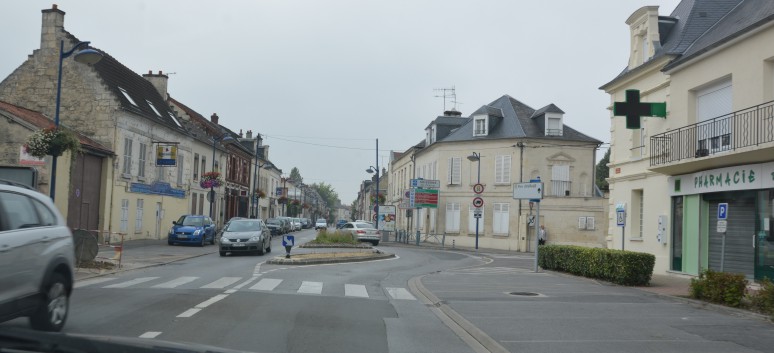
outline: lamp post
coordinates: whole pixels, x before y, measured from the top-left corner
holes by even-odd
[[[471,155],[466,158],[472,162],[477,162],[477,184],[480,184],[480,162],[481,156],[479,153],[473,152],[472,155]],[[475,217],[476,219],[476,230],[475,245],[475,249],[477,250],[479,246],[479,223],[480,217]]]
[[[234,139],[228,135],[224,135],[219,138],[213,136],[212,153],[212,164],[211,171],[215,171],[215,159],[216,143],[220,141],[221,142],[229,141]],[[210,206],[209,215],[210,219],[214,218],[213,217],[213,205],[215,198],[214,186],[212,184],[210,190],[208,194],[208,198]]]
[[[60,120],[59,116],[60,112],[61,92],[62,72],[63,60],[68,57],[75,54],[74,59],[75,61],[89,65],[93,65],[101,60],[103,56],[101,53],[93,49],[86,49],[75,52],[79,47],[86,46],[91,42],[87,41],[83,41],[78,43],[68,51],[64,53],[64,40],[60,40],[60,51],[58,67],[57,92],[55,107],[55,128],[58,129]],[[52,165],[50,185],[50,196],[53,201],[55,199],[56,183],[57,157],[55,154],[52,159]]]

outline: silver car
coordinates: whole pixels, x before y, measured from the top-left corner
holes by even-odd
[[[361,242],[370,242],[375,246],[379,244],[380,236],[379,232],[371,223],[363,222],[348,222],[342,226],[341,230],[348,231]]]
[[[224,257],[228,253],[237,253],[241,252],[248,253],[256,253],[260,256],[271,251],[271,235],[270,230],[261,219],[240,219],[230,221],[221,233],[219,254]]]
[[[32,328],[47,331],[61,331],[69,313],[69,297],[73,289],[75,253],[72,235],[64,219],[55,206],[50,198],[34,190],[14,185],[10,182],[0,181],[0,322],[20,317],[28,317]]]

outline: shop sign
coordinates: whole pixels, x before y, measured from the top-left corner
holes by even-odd
[[[729,191],[774,188],[774,163],[770,162],[768,163],[745,165],[701,171],[694,173],[670,177],[669,180],[670,196],[675,196]]]

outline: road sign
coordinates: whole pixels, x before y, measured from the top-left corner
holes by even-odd
[[[207,192],[207,201],[209,202],[213,202],[215,198],[215,191],[213,190],[211,190]]]
[[[484,200],[480,197],[475,197],[473,200],[473,206],[477,208],[481,208],[484,204]]]
[[[725,220],[718,220],[717,223],[717,232],[720,233],[726,233],[727,229],[727,221]]]
[[[439,189],[440,187],[440,180],[435,180],[415,179],[411,179],[411,187],[413,188],[426,189]]]
[[[617,210],[616,212],[617,226],[625,226],[625,210]]]
[[[484,185],[479,183],[478,183],[473,186],[473,190],[475,194],[482,194],[484,191]]]
[[[530,227],[534,227],[535,225],[535,215],[529,215],[527,221],[528,226]]]
[[[474,218],[481,218],[483,213],[483,208],[479,207],[476,207],[474,210]]]
[[[513,199],[534,199],[539,200],[543,198],[543,182],[535,182],[533,183],[517,183],[513,184]]]
[[[426,189],[416,188],[411,190],[411,194],[410,203],[412,208],[437,208],[438,200],[438,195],[439,191],[436,189]]]
[[[389,205],[382,205],[379,210],[378,229],[380,230],[394,232],[396,228],[395,226],[396,216],[396,207]]]
[[[728,203],[719,203],[718,206],[717,216],[718,220],[726,220],[728,215]]]
[[[283,235],[282,241],[282,245],[286,247],[289,246],[294,246],[294,236],[292,235]]]

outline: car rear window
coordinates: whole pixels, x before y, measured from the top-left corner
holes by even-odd
[[[226,231],[233,232],[257,231],[261,230],[261,226],[259,222],[253,221],[234,221],[229,224]]]

